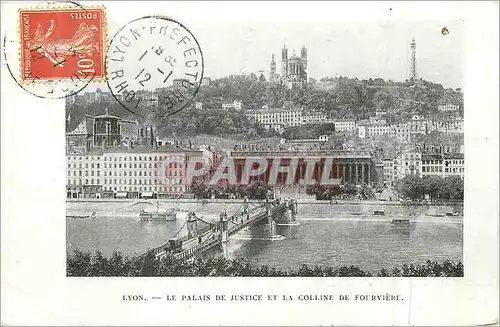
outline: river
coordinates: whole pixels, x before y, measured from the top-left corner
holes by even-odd
[[[432,217],[428,215],[430,209],[426,207],[418,208],[410,212],[400,206],[384,206],[386,216],[372,216],[372,210],[381,208],[381,205],[335,205],[311,203],[312,204],[299,204],[298,226],[277,226],[277,233],[285,237],[279,240],[249,240],[235,237],[230,240],[230,257],[242,256],[254,264],[263,264],[286,269],[297,269],[303,264],[329,266],[354,265],[374,273],[385,267],[391,270],[405,263],[424,263],[427,259],[436,261],[451,260],[463,260],[463,230],[462,217]],[[95,210],[97,218],[93,219],[83,219],[67,218],[67,250],[101,250],[104,255],[110,255],[114,250],[118,250],[130,256],[144,253],[147,249],[162,245],[170,238],[177,234],[182,236],[185,232],[185,213],[179,213],[177,221],[167,222],[140,222],[137,213],[143,208],[154,207],[150,202],[91,202],[87,203],[69,202],[67,206],[67,213]],[[239,209],[242,204],[224,203],[185,203],[181,204],[161,203],[161,208],[172,207],[194,211],[206,220],[215,220],[220,212],[225,210],[229,215]],[[410,226],[395,226],[390,223],[392,217],[407,216],[411,214],[414,221]],[[449,211],[453,209],[440,207],[436,210]]]

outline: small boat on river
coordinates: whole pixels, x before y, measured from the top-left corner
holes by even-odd
[[[373,210],[373,215],[379,215],[384,216],[385,214],[385,210],[383,209],[377,209]]]
[[[177,218],[177,213],[180,209],[169,208],[171,209],[161,209],[159,208],[159,204],[157,201],[157,205],[156,209],[152,210],[148,210],[142,209],[139,214],[140,220],[143,221],[175,221]]]
[[[394,218],[393,220],[392,218],[391,224],[400,226],[403,225],[410,225],[410,220],[406,218]]]
[[[434,208],[433,209],[429,209],[428,213],[425,215],[432,217],[444,217],[445,215],[445,214],[438,212],[438,210]]]
[[[66,217],[76,219],[92,219],[96,218],[96,213],[97,212],[93,211],[89,213],[75,214],[67,214]]]

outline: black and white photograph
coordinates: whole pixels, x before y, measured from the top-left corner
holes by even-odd
[[[139,19],[127,24],[110,38],[107,67],[107,83],[95,83],[65,99],[67,180],[66,193],[67,276],[292,276],[315,277],[334,276],[463,277],[463,206],[465,159],[464,153],[463,24],[459,21],[410,23],[402,21],[386,25],[379,23],[233,23],[214,27],[200,25],[190,30],[172,19],[157,17]],[[219,35],[215,46],[209,35]]]
[[[498,2],[336,1],[2,1],[1,52],[2,207],[1,222],[2,326],[44,325],[57,326],[130,325],[153,326],[355,326],[498,325],[498,22]]]

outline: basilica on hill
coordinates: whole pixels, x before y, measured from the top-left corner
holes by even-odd
[[[295,49],[292,55],[288,58],[288,49],[285,44],[281,52],[282,55],[281,76],[276,72],[276,62],[273,53],[270,65],[270,72],[269,81],[275,83],[280,83],[290,89],[301,87],[307,83],[307,49],[304,45],[301,49],[301,53],[300,57],[295,54]]]

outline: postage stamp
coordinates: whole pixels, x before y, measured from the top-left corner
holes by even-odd
[[[66,98],[77,93],[86,88],[89,83],[103,80],[104,74],[105,47],[107,46],[107,23],[106,10],[104,6],[92,7],[83,6],[75,1],[62,3],[56,2],[39,3],[36,7],[31,7],[26,3],[13,4],[11,14],[3,16],[2,24],[5,28],[2,37],[3,52],[2,56],[7,70],[18,86],[36,97],[54,99]]]
[[[61,8],[45,10],[36,9],[19,11],[20,19],[21,75],[22,81],[33,80],[62,79],[78,80],[91,78],[98,80],[104,78],[105,38],[105,14],[104,7],[98,8]]]
[[[106,81],[111,92],[117,101],[126,109],[134,113],[141,113],[143,109],[152,105],[158,108],[163,116],[168,116],[181,110],[189,104],[200,88],[204,70],[204,64],[202,52],[199,43],[191,32],[182,24],[170,18],[163,16],[146,16],[132,21],[121,28],[113,37],[110,43],[106,65]]]

